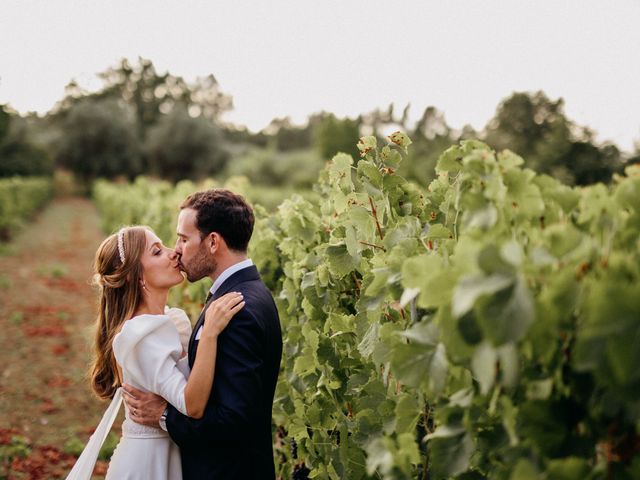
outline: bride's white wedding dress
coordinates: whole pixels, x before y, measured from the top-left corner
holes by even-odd
[[[141,390],[155,393],[163,397],[178,410],[186,415],[184,391],[190,371],[187,357],[182,353],[187,351],[191,330],[191,324],[185,312],[176,308],[166,308],[164,315],[143,314],[126,321],[113,342],[115,358],[122,369],[123,381]],[[125,419],[122,425],[122,437],[111,459],[105,480],[182,480],[180,453],[178,447],[162,429],[138,424],[129,419],[129,410],[125,407]],[[90,478],[98,451],[117,413],[121,394],[119,390],[95,433],[68,478]]]
[[[166,315],[140,315],[126,322],[121,331],[114,339],[113,346],[115,357],[122,370],[124,382],[144,391],[149,391],[160,395],[182,413],[186,415],[186,406],[184,392],[190,370],[187,358],[183,353],[187,351],[191,328],[189,320],[184,311],[174,308],[164,310]],[[179,447],[171,440],[167,432],[158,427],[148,427],[131,421],[127,407],[122,428],[122,437],[110,461],[106,479],[111,480],[137,479],[178,480],[182,478]]]

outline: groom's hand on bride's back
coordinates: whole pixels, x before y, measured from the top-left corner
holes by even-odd
[[[139,390],[132,386],[125,383],[122,387],[124,392],[123,399],[129,410],[129,416],[136,423],[158,428],[160,418],[167,406],[167,402],[161,397],[153,393]]]

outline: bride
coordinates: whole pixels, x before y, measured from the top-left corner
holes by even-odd
[[[183,310],[166,307],[169,289],[183,281],[176,252],[165,246],[149,227],[134,226],[125,228],[107,238],[98,248],[95,259],[95,279],[100,289],[99,311],[95,341],[95,357],[91,370],[91,386],[99,397],[113,400],[98,428],[67,479],[89,479],[99,450],[111,426],[120,404],[122,383],[127,383],[141,390],[154,393],[164,398],[182,413],[193,418],[202,418],[213,384],[218,336],[244,304],[242,295],[234,291],[214,301],[206,314],[195,364],[190,372],[185,352],[191,332],[191,323]],[[135,413],[126,408],[121,439],[111,459],[106,479],[182,479],[179,449],[164,430],[135,423]]]

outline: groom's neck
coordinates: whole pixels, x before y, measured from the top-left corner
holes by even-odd
[[[222,258],[219,258],[217,262],[217,268],[210,277],[213,282],[228,268],[234,265],[247,259],[247,252],[230,252]]]

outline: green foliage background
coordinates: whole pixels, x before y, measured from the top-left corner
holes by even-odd
[[[0,178],[16,176],[49,176],[53,174],[54,163],[44,148],[33,141],[28,121],[15,114],[10,113],[4,105],[0,105]]]
[[[53,192],[52,179],[45,177],[30,177],[26,178],[20,177],[13,177],[9,178],[0,178],[0,240],[7,240],[13,232],[29,219],[31,215],[51,198]]]
[[[410,183],[396,173],[410,141],[404,134],[393,134],[389,145],[379,147],[376,137],[365,137],[357,144],[363,157],[355,166],[351,156],[339,153],[321,174],[314,199],[295,195],[283,201],[274,214],[256,206],[258,221],[249,252],[276,298],[284,331],[283,367],[273,409],[278,432],[276,463],[282,476],[309,474],[309,478],[356,478],[564,479],[635,478],[639,477],[640,362],[640,171],[632,166],[609,186],[571,187],[522,167],[523,159],[508,150],[497,153],[478,141],[466,141],[445,151],[438,160],[435,179],[425,188]],[[179,184],[175,191],[166,186],[166,203],[141,191],[141,187],[103,183],[96,187],[96,200],[111,231],[123,223],[145,223],[159,230],[165,239],[174,236],[166,228],[174,223],[177,201],[196,185]],[[191,285],[176,294],[198,311],[205,287]],[[140,210],[123,212],[124,204]]]

